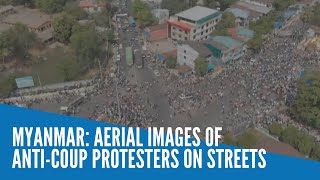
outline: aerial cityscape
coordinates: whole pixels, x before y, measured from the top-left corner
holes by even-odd
[[[224,127],[224,143],[247,148],[263,148],[271,152],[320,161],[320,0],[0,0],[0,103],[26,108],[126,126],[146,128],[151,127]]]

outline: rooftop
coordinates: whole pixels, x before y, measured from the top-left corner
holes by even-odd
[[[214,41],[222,44],[228,49],[233,49],[238,47],[242,45],[242,43],[230,37],[226,36],[217,36],[213,37],[212,41]]]
[[[233,39],[243,41],[247,41],[252,38],[253,38],[254,34],[254,31],[251,30],[243,27],[238,27],[240,28],[230,28],[228,29],[228,33],[230,34]]]
[[[255,5],[251,3],[240,1],[239,1],[235,4],[235,8],[236,7],[242,7],[249,10],[264,14],[267,14],[273,9],[268,7]],[[241,9],[243,8],[241,8],[239,8]]]
[[[204,41],[205,46],[206,45],[210,45],[221,50],[222,51],[227,51],[228,49],[222,44],[215,41],[209,40],[208,40]]]
[[[248,1],[261,3],[266,4],[272,4],[277,0],[241,0],[244,1]]]
[[[251,38],[254,36],[254,31],[251,30],[247,28],[241,27],[240,26],[237,30],[237,32],[239,35]]]
[[[45,41],[51,39],[53,36],[53,28],[50,28],[46,30],[41,32],[37,32],[37,35],[39,38],[40,39],[43,41]]]
[[[83,8],[97,7],[101,7],[105,5],[99,1],[100,2],[98,2],[94,0],[82,0],[79,2],[79,6]]]
[[[42,13],[39,11],[35,9],[23,8],[16,8],[17,12],[13,14],[8,15],[7,17],[3,19],[3,22],[11,24],[21,23],[24,24],[30,28],[37,28],[52,19],[49,15]]]
[[[199,43],[191,41],[187,41],[187,42],[184,43],[188,45],[189,45],[189,46],[200,54],[200,56],[205,57],[207,57],[211,55],[212,53],[208,48],[201,43]]]
[[[212,9],[200,6],[196,6],[184,11],[177,14],[176,15],[176,16],[188,19],[193,21],[197,21],[201,20],[201,19],[218,12],[217,10]]]
[[[234,16],[241,18],[247,19],[248,18],[250,13],[248,11],[237,8],[229,8],[225,11],[230,12],[233,14],[234,14]]]

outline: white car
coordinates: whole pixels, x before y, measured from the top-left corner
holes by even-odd
[[[119,61],[121,60],[121,58],[120,54],[117,54],[116,60]]]

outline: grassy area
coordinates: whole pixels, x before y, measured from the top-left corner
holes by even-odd
[[[40,81],[42,85],[47,85],[56,83],[60,83],[65,81],[65,76],[62,69],[68,61],[67,65],[71,63],[71,66],[76,63],[75,57],[72,51],[67,48],[57,47],[51,49],[49,48],[45,50],[45,52],[34,55],[31,61],[28,61],[24,63],[20,60],[12,61],[11,65],[7,64],[8,66],[5,71],[0,73],[0,84],[3,86],[0,89],[0,97],[6,97],[13,88],[14,90],[14,86],[11,87],[12,81],[15,85],[14,78],[17,78],[27,76],[33,76],[34,81],[36,86],[40,86]],[[90,79],[94,77],[98,72],[97,68],[89,70],[87,73],[79,73],[71,80],[81,80]],[[14,80],[10,80],[9,77],[12,79]]]
[[[281,142],[278,141],[270,137],[255,129],[251,128],[249,128],[241,135],[236,139],[239,141],[245,141],[244,145],[249,143],[250,144],[249,148],[262,148],[266,149],[266,151],[278,154],[281,154],[290,156],[303,158],[304,156],[291,146],[288,144]]]
[[[62,82],[64,81],[64,78],[59,67],[60,64],[69,59],[73,59],[74,61],[74,58],[71,52],[66,52],[61,48],[54,48],[56,49],[51,49],[42,56],[35,58],[34,57],[33,63],[34,63],[30,69],[28,69],[26,73],[33,76],[36,85],[39,85],[39,78],[40,80],[42,85],[44,85]]]

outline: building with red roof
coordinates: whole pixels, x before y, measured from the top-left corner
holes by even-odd
[[[101,12],[104,7],[105,9],[106,5],[106,4],[99,1],[93,0],[81,0],[79,3],[79,7],[83,8],[86,12],[91,13]]]
[[[179,41],[197,41],[204,40],[208,39],[210,34],[215,30],[215,27],[221,17],[221,13],[216,10],[204,7],[198,6],[189,9],[170,17],[171,18],[167,21],[168,27],[168,37],[174,40]]]

